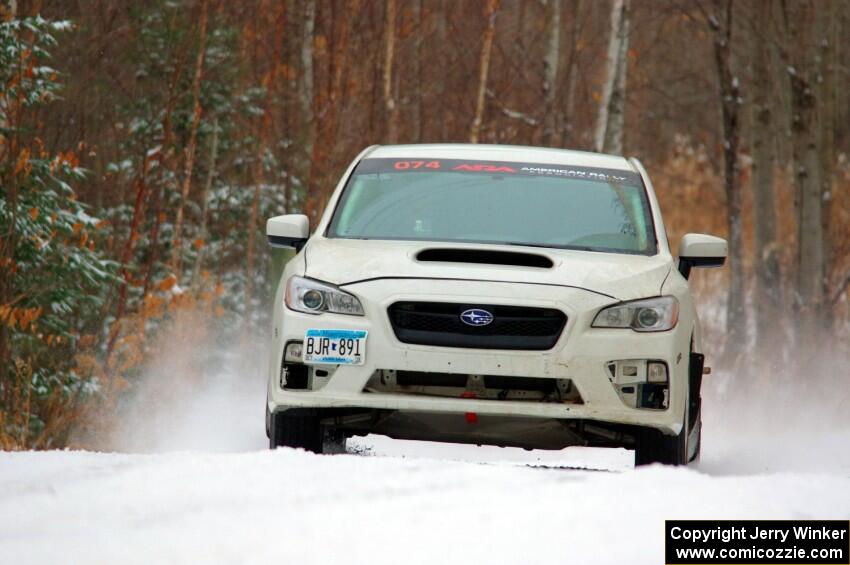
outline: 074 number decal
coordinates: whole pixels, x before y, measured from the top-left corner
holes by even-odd
[[[402,170],[426,168],[431,169],[441,169],[440,161],[396,161],[394,164],[394,168],[397,170]]]

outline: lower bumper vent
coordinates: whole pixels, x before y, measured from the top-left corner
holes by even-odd
[[[454,398],[473,398],[489,400],[501,400],[546,402],[583,403],[580,394],[569,379],[487,375],[472,375],[436,372],[378,370],[372,376],[364,389],[365,392],[399,394],[413,394]]]

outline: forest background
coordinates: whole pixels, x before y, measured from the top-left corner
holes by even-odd
[[[809,363],[846,346],[850,332],[850,161],[850,80],[850,2],[831,0],[261,0],[238,2],[218,0],[0,0],[0,448],[19,449],[91,446],[97,428],[118,415],[122,399],[131,393],[159,354],[164,335],[194,335],[206,345],[185,371],[203,379],[204,368],[220,363],[229,343],[256,344],[266,332],[272,291],[285,256],[266,249],[263,226],[267,216],[305,212],[315,223],[346,164],[364,147],[378,143],[460,142],[538,145],[638,156],[654,178],[673,250],[684,232],[712,233],[730,239],[730,258],[725,269],[694,274],[692,285],[705,309],[709,352],[746,380],[757,363],[768,373],[780,366],[804,376]]]

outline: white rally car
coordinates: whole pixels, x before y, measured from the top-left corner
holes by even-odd
[[[286,266],[275,296],[266,421],[271,447],[292,446],[323,453],[340,450],[348,436],[375,433],[397,438],[556,449],[573,445],[630,447],[636,451],[636,463],[685,464],[697,458],[700,448],[700,388],[703,366],[700,326],[687,281],[692,267],[722,266],[728,249],[723,238],[693,234],[684,235],[675,258],[669,248],[658,202],[643,166],[635,159],[566,150],[504,146],[435,144],[369,147],[347,169],[311,235],[305,215],[283,215],[267,220],[267,235],[271,246],[295,247],[297,254]]]

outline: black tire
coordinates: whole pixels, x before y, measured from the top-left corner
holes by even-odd
[[[665,435],[659,430],[648,428],[642,428],[636,433],[635,442],[635,465],[638,466],[659,463],[667,465],[686,465],[688,461],[687,438],[687,429],[683,428],[677,436]]]
[[[687,421],[689,435],[687,440],[688,452],[688,463],[698,461],[701,449],[701,430],[702,426],[701,417],[701,390],[704,362],[704,355],[691,351],[689,361],[688,417]]]
[[[342,454],[346,454],[346,436],[341,430],[323,429],[322,432],[322,453],[330,455]]]
[[[270,420],[270,429],[269,444],[271,449],[278,447],[284,447],[301,448],[316,453],[322,453],[323,439],[318,417],[313,411],[295,410],[288,411],[272,414]]]
[[[701,417],[701,412],[698,412],[696,419],[693,426],[690,430],[690,435],[688,439],[688,446],[689,456],[688,463],[698,462],[700,457],[701,447],[701,430],[702,426]]]
[[[668,465],[685,465],[699,459],[701,444],[701,382],[704,359],[703,355],[691,352],[689,368],[688,397],[682,430],[677,436],[666,435],[658,430],[650,428],[644,428],[637,431],[635,439],[635,466],[657,463]]]

